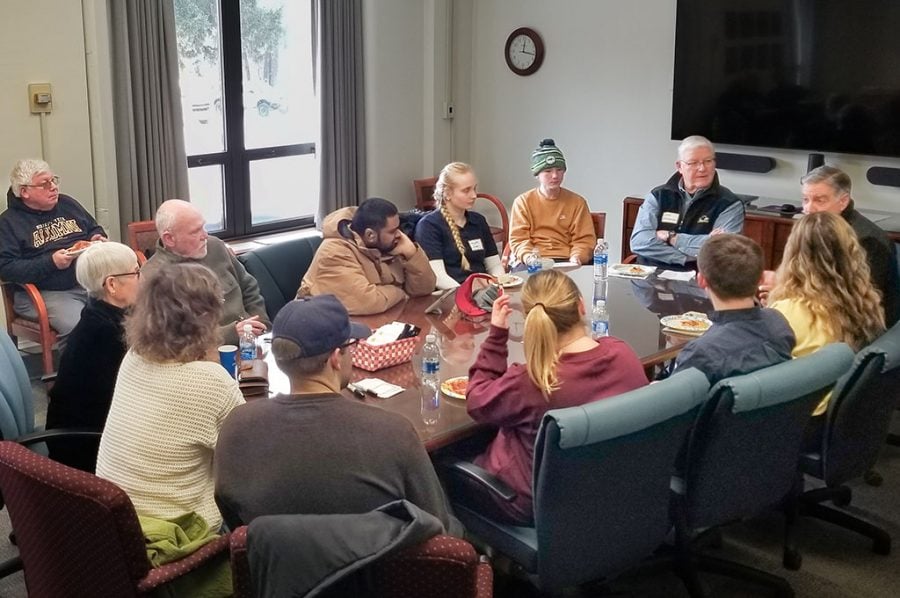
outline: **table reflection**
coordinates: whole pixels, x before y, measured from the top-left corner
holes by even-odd
[[[396,320],[418,325],[422,331],[411,362],[374,372],[354,368],[351,381],[374,377],[405,387],[405,392],[389,399],[365,398],[367,402],[401,414],[411,421],[428,449],[435,450],[477,431],[478,427],[467,415],[464,401],[443,396],[439,421],[434,425],[424,425],[420,412],[419,372],[421,367],[421,349],[426,334],[433,332],[437,337],[442,358],[441,379],[467,375],[489,330],[490,315],[473,319],[464,317],[456,308],[454,294],[449,294],[435,307],[438,313],[424,314],[425,310],[436,300],[437,295],[411,299],[380,315],[351,318],[375,328]],[[662,334],[659,320],[662,316],[679,314],[689,311],[710,312],[712,308],[703,291],[693,282],[659,280],[655,274],[644,280],[611,278],[607,281],[594,281],[592,267],[565,269],[582,292],[587,312],[585,325],[589,326],[591,300],[606,299],[610,320],[610,334],[627,342],[635,351],[646,368],[650,369],[674,357],[690,337]],[[521,336],[524,328],[520,286],[505,290],[512,298],[511,305],[514,311],[510,319],[509,361],[524,362],[524,347]],[[272,357],[268,356],[271,394],[290,392],[287,377],[279,371]],[[347,396],[357,400],[350,391],[344,391]]]

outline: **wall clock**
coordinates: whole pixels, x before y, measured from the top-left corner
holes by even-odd
[[[540,67],[544,58],[544,44],[539,34],[533,29],[526,27],[515,29],[508,37],[505,48],[505,60],[511,71],[520,76],[527,76],[536,72]]]

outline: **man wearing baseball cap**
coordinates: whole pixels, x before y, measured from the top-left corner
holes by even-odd
[[[552,139],[544,139],[531,155],[531,172],[537,178],[539,186],[516,197],[512,206],[509,243],[514,262],[521,262],[528,253],[537,247],[542,257],[549,257],[559,261],[568,261],[578,264],[590,263],[596,239],[588,204],[582,196],[562,187],[564,176],[567,168],[565,157]]]
[[[290,302],[274,318],[272,350],[278,367],[290,378],[290,394],[250,402],[232,411],[220,430],[215,457],[215,497],[226,523],[233,528],[266,514],[351,514],[368,512],[394,500],[405,499],[449,524],[446,501],[431,462],[411,423],[404,417],[344,396],[341,391],[349,383],[355,342],[370,335],[369,327],[350,321],[347,311],[334,295],[322,295]]]

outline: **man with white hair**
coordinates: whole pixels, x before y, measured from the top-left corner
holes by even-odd
[[[684,139],[678,149],[677,171],[665,184],[655,188],[648,194],[640,208],[630,240],[631,249],[638,257],[638,263],[672,269],[696,269],[696,261],[701,247],[709,236],[721,233],[740,233],[743,227],[744,207],[740,199],[726,187],[720,185],[715,167],[715,147],[706,137],[695,135]]]
[[[57,332],[60,352],[64,347],[67,336],[79,321],[81,312],[87,302],[87,292],[78,284],[73,266],[80,252],[68,251],[79,241],[106,240],[106,234],[90,213],[73,198],[59,192],[59,179],[44,160],[24,159],[16,162],[10,174],[10,187],[7,193],[8,209],[0,215],[0,279],[6,282],[33,283],[40,291],[48,312],[50,326]],[[36,309],[24,291],[15,293],[14,311],[24,317],[37,318]]]
[[[198,209],[188,202],[180,199],[171,199],[162,203],[158,209],[155,220],[159,238],[155,252],[142,269],[142,274],[149,274],[161,265],[188,261],[200,263],[211,269],[217,276],[224,291],[224,312],[220,327],[222,342],[236,345],[243,330],[244,325],[249,324],[256,335],[263,334],[271,324],[256,280],[235,257],[223,241],[205,231],[205,219]]]

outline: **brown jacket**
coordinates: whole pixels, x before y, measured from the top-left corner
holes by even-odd
[[[383,255],[379,250],[365,247],[359,236],[347,227],[339,227],[341,222],[351,220],[356,208],[348,207],[335,211],[326,217],[323,224],[323,242],[318,249],[297,293],[297,298],[325,294],[334,294],[343,304],[351,315],[365,315],[381,313],[411,296],[422,296],[431,293],[435,288],[436,280],[426,255],[420,246],[412,259],[407,260],[401,256]],[[343,228],[347,236],[342,236],[338,228]]]

